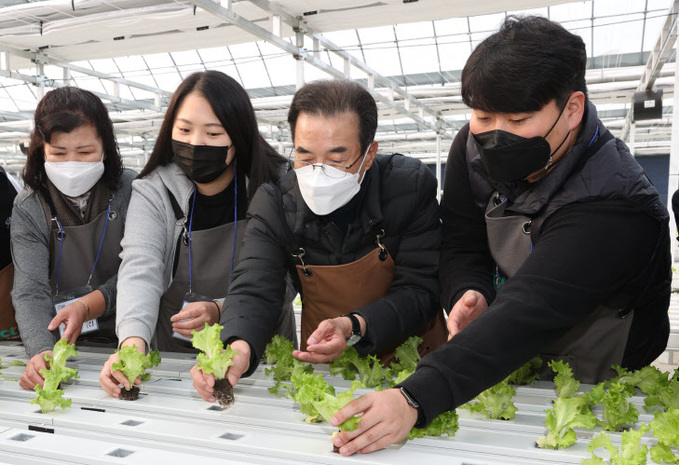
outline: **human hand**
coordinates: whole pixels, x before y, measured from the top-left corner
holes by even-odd
[[[463,295],[455,304],[448,315],[447,326],[449,332],[448,341],[461,331],[484,311],[489,307],[483,295],[477,291],[473,290],[468,290]]]
[[[352,327],[351,320],[345,316],[332,319],[327,319],[321,322],[315,331],[308,337],[306,352],[298,350],[293,351],[292,355],[301,361],[311,363],[326,363],[331,361],[340,356],[342,352],[346,347],[346,342],[352,331]]]
[[[121,389],[120,384],[127,390],[131,390],[131,386],[127,378],[121,371],[112,369],[112,365],[118,362],[118,353],[113,353],[106,362],[103,367],[99,377],[100,385],[103,390],[113,397],[120,397]],[[145,354],[146,345],[143,339],[134,337],[126,339],[120,346],[127,346],[136,345],[138,353]],[[137,377],[134,382],[135,386],[141,384],[141,377]]]
[[[47,328],[50,332],[58,329],[59,325],[63,323],[65,324],[65,329],[62,338],[67,338],[69,343],[75,343],[82,330],[82,326],[88,312],[88,308],[84,302],[76,300],[59,311],[51,321]]]
[[[231,349],[238,352],[231,358],[234,363],[226,372],[226,377],[231,386],[235,386],[238,382],[243,374],[248,370],[250,363],[251,351],[249,343],[243,340],[236,340],[230,344]],[[194,387],[202,399],[211,403],[216,401],[213,392],[215,381],[213,374],[205,374],[200,368],[200,364],[195,364],[190,371]]]
[[[47,370],[49,368],[45,358],[46,353],[52,357],[52,350],[47,350],[37,354],[30,359],[25,368],[25,369],[20,378],[19,383],[22,388],[28,390],[33,390],[37,384],[44,388],[44,377],[40,372],[41,369]]]
[[[179,312],[171,317],[172,327],[173,331],[187,338],[192,338],[192,330],[199,331],[205,328],[205,322],[211,325],[219,322],[220,314],[220,310],[217,303],[210,301],[201,301],[199,302],[192,302],[188,304]]]
[[[368,453],[381,449],[405,439],[410,431],[417,421],[418,411],[408,404],[405,398],[398,389],[390,389],[380,392],[372,392],[352,401],[336,413],[331,420],[332,425],[337,426],[353,416],[360,415],[361,419],[356,430],[340,432],[333,440],[334,445],[339,448],[340,455],[347,456],[357,453]]]

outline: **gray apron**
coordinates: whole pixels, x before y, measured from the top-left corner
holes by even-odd
[[[573,370],[575,378],[584,383],[594,384],[615,376],[615,372],[611,368],[611,364],[621,364],[632,321],[633,311],[626,312],[622,309],[613,309],[600,305],[586,318],[548,348],[542,355],[544,361],[553,359],[567,361]],[[530,233],[532,221],[529,217],[520,215],[504,215],[509,202],[496,191],[490,198],[485,215],[489,249],[497,266],[496,277],[496,285],[502,282],[500,274],[508,279],[517,272],[531,252],[532,246]],[[552,369],[544,365],[541,379],[552,379]]]
[[[95,289],[117,274],[120,263],[121,241],[124,231],[124,223],[115,210],[104,211],[88,224],[75,226],[67,226],[63,228],[63,237],[58,228],[52,228],[51,255],[52,268],[50,278],[53,300],[65,299],[79,297]],[[109,315],[97,319],[99,330],[80,335],[77,344],[110,347],[117,347],[117,340],[115,332],[115,311]],[[93,272],[89,287],[85,288],[101,245],[100,255]],[[59,266],[59,251],[61,245],[61,262]],[[57,294],[57,274],[59,291]]]
[[[205,230],[192,231],[191,236],[192,274],[191,278],[192,286],[191,292],[210,300],[224,297],[230,282],[232,255],[234,267],[238,260],[240,246],[234,247],[234,222]],[[171,317],[182,309],[185,296],[189,290],[189,275],[188,242],[182,239],[176,253],[179,253],[178,264],[172,282],[161,298],[157,325],[154,339],[156,347],[161,351],[188,352],[196,353],[190,342],[173,337]],[[291,305],[288,305],[282,313],[276,333],[296,342],[295,323]],[[239,220],[236,229],[236,244],[241,245],[246,225],[246,220]]]

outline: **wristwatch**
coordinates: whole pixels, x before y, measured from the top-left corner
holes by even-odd
[[[414,426],[419,428],[423,426],[424,420],[424,414],[423,410],[420,405],[411,395],[405,388],[401,386],[399,390],[406,400],[409,406],[413,407],[417,412],[417,418],[416,422]]]
[[[346,314],[341,316],[349,318],[352,324],[352,332],[349,338],[347,339],[346,344],[348,346],[352,346],[359,342],[362,337],[360,327],[360,323],[358,319],[355,314]]]
[[[401,393],[405,398],[407,402],[411,407],[415,408],[418,412],[419,414],[420,405],[410,394],[404,387],[399,387]]]

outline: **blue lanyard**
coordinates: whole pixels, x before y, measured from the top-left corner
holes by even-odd
[[[587,148],[591,147],[598,135],[599,130],[598,125],[597,125],[595,133],[590,142]]]
[[[54,216],[59,228],[59,235],[60,241],[58,258],[57,263],[57,269],[55,290],[57,296],[59,293],[60,268],[63,248],[63,243],[65,239],[65,234],[61,223],[58,217]],[[99,259],[106,233],[110,210],[110,200],[107,205],[107,210],[105,220],[104,228],[95,260],[88,278],[86,286],[89,286],[93,277],[93,274]]]
[[[233,268],[236,248],[237,220],[238,196],[238,189],[237,166],[234,166],[234,180],[235,184],[234,189],[235,189],[234,202],[234,231],[231,262],[230,269],[230,281]],[[197,188],[194,182],[194,189],[188,233],[188,249],[189,271],[188,293],[192,293],[192,262],[191,243],[192,221],[195,208],[195,204]]]

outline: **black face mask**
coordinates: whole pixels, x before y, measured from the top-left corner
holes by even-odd
[[[201,145],[197,146],[172,139],[172,147],[174,156],[173,160],[186,175],[195,182],[203,184],[208,183],[216,179],[227,169],[228,165],[226,161],[228,151],[231,146],[209,146]]]
[[[500,183],[519,181],[524,179],[541,168],[545,171],[552,165],[552,157],[566,141],[569,135],[570,131],[556,149],[552,152],[549,144],[546,139],[560,118],[565,106],[564,105],[557,119],[544,137],[538,136],[530,138],[525,138],[509,132],[498,129],[477,134],[472,134],[489,177],[494,181]]]

